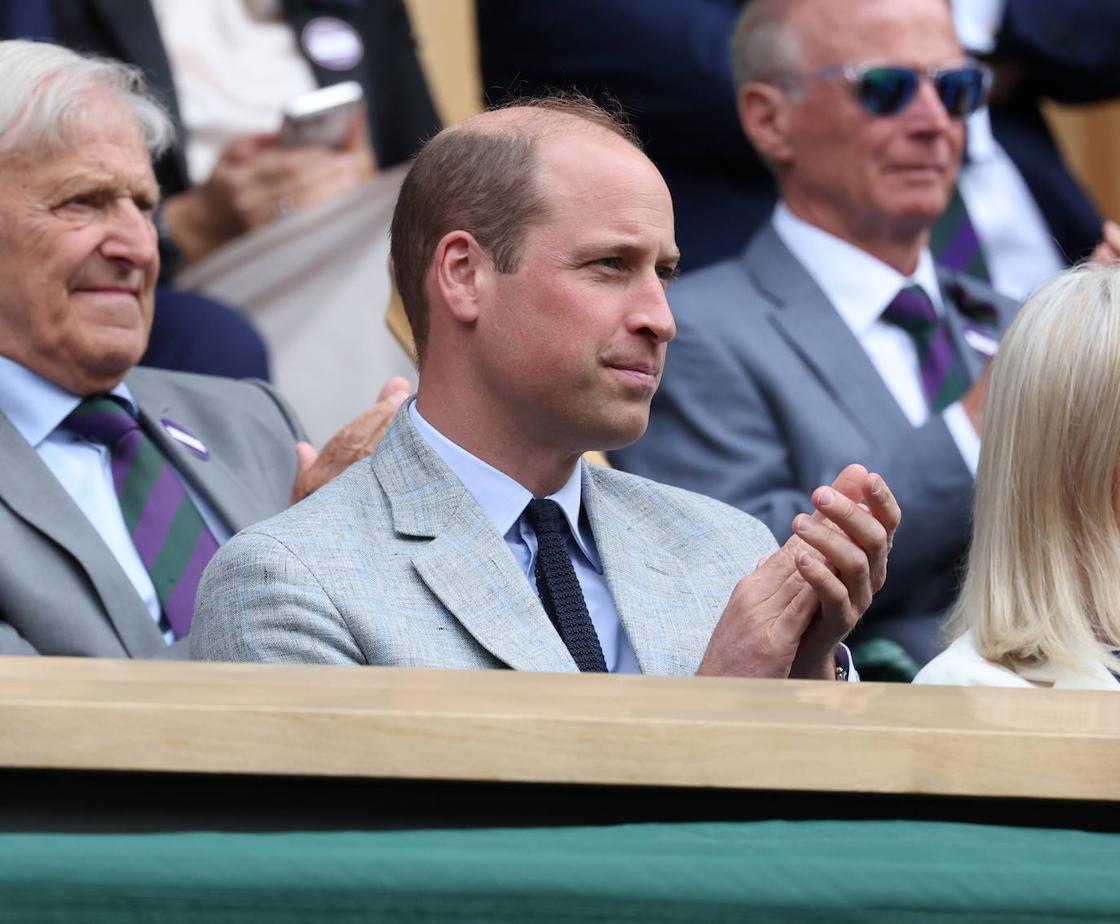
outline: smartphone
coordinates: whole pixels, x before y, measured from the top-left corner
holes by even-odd
[[[354,81],[346,81],[302,94],[290,100],[284,107],[282,124],[279,135],[280,143],[287,145],[321,145],[338,148],[344,142],[354,113],[363,99],[362,85]]]

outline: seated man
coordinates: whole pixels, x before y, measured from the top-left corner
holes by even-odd
[[[770,223],[754,237],[740,256],[686,276],[672,292],[679,331],[644,439],[611,457],[620,468],[713,496],[758,517],[782,538],[818,483],[833,477],[853,458],[888,479],[907,515],[893,550],[891,576],[862,628],[905,649],[894,663],[903,679],[936,653],[939,620],[956,593],[958,567],[969,539],[969,514],[979,440],[985,364],[1015,307],[969,277],[935,268],[927,246],[930,225],[945,208],[953,188],[964,137],[963,117],[984,102],[984,75],[963,56],[945,0],[852,0],[848,3],[751,0],[734,38],[741,120],[747,135],[774,172],[781,198]]]
[[[368,446],[355,431],[344,432],[318,457],[283,402],[264,384],[132,368],[147,347],[159,260],[152,215],[160,197],[149,158],[171,142],[168,118],[144,91],[136,70],[38,42],[0,41],[0,259],[0,549],[0,655],[184,656],[198,578],[215,547],[235,532],[305,495]],[[398,393],[360,422],[374,433],[404,396]]]
[[[624,445],[641,435],[675,325],[664,294],[678,262],[669,190],[628,131],[590,102],[552,100],[485,113],[441,133],[423,149],[404,184],[391,227],[394,273],[421,357],[417,399],[401,411],[375,453],[300,505],[235,537],[211,562],[200,586],[191,656],[212,659],[541,670],[836,678],[839,646],[884,579],[887,552],[900,513],[884,480],[856,465],[812,496],[818,512],[797,517],[797,537],[779,551],[759,521],[709,499],[580,462],[583,451]]]

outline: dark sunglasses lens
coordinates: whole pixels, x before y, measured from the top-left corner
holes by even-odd
[[[937,77],[936,86],[939,97],[950,115],[961,117],[969,115],[979,109],[984,102],[985,88],[984,73],[978,68],[963,68],[943,72]]]
[[[859,99],[866,111],[874,115],[889,115],[901,111],[914,97],[918,84],[918,73],[910,69],[895,67],[875,67],[863,72],[859,85]]]

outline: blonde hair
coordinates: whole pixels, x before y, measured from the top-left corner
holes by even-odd
[[[1047,659],[1079,672],[1096,662],[1116,671],[1120,662],[1111,651],[1120,647],[1120,531],[1116,511],[1118,464],[1120,457],[1120,269],[1082,266],[1059,274],[1028,300],[1006,334],[992,368],[984,415],[984,431],[976,490],[973,535],[964,587],[946,630],[955,637],[970,627],[981,655],[1011,667]]]

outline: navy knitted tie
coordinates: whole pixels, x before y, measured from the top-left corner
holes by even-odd
[[[607,672],[605,660],[567,549],[568,526],[562,510],[555,501],[533,499],[527,506],[526,511],[537,536],[538,546],[535,569],[538,593],[545,609],[573,658],[580,671]]]

